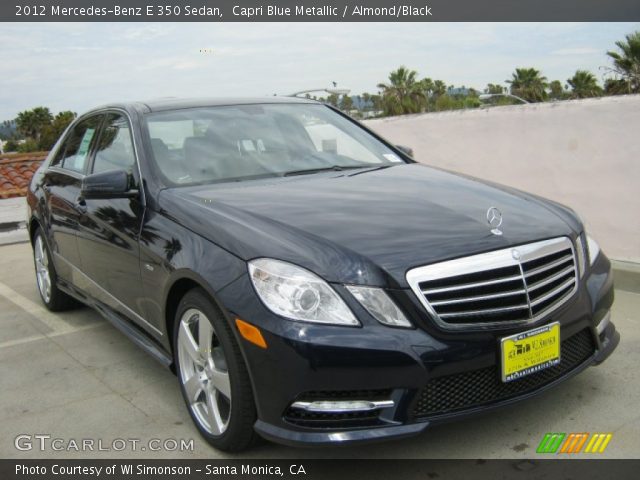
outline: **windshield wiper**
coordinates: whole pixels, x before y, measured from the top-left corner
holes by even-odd
[[[350,177],[362,174],[371,172],[388,168],[392,167],[394,165],[381,165],[383,166],[379,166],[372,168],[359,172],[354,173],[349,175]]]
[[[333,165],[333,166],[317,168],[298,170],[289,171],[284,173],[283,176],[291,176],[311,174],[324,172],[331,171],[341,171],[349,169],[356,169],[367,168],[361,165],[359,166],[347,166]]]

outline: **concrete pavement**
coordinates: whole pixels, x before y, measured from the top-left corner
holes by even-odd
[[[184,406],[175,377],[143,352],[96,313],[86,308],[60,314],[49,313],[41,304],[36,290],[29,243],[0,246],[0,458],[135,458],[222,458],[228,456],[209,447],[199,436]],[[436,427],[415,438],[379,444],[344,448],[298,449],[265,443],[234,458],[536,458],[535,449],[546,432],[613,432],[613,438],[602,458],[638,458],[640,443],[640,348],[640,294],[619,290],[612,316],[622,336],[621,344],[611,358],[601,366],[589,369],[568,382],[531,400],[470,420]],[[122,451],[77,452],[73,449],[62,451],[16,450],[13,439],[20,434],[46,434],[65,439],[65,450],[70,440],[94,439],[109,447],[118,439],[140,439],[139,447],[146,445],[149,439],[193,440],[194,451],[155,451],[127,448]]]

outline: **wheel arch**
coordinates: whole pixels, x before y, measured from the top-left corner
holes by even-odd
[[[239,340],[232,321],[232,316],[220,301],[215,292],[208,282],[191,270],[180,270],[175,272],[165,295],[164,308],[164,318],[167,337],[171,339],[170,344],[171,351],[173,355],[173,331],[177,310],[180,302],[186,293],[193,289],[198,288],[202,289],[211,300],[220,313],[229,323],[236,339]]]
[[[28,223],[28,229],[29,239],[32,246],[33,246],[35,238],[35,234],[38,229],[42,228],[42,227],[39,220],[34,216],[32,216]]]

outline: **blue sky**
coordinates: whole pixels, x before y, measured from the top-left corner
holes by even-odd
[[[70,109],[79,112],[110,101],[133,100],[171,96],[257,96],[288,93],[307,88],[324,87],[335,81],[357,94],[366,91],[374,93],[378,83],[385,81],[390,71],[402,64],[418,71],[420,78],[426,76],[453,84],[483,89],[488,82],[503,83],[515,68],[529,66],[540,69],[547,78],[565,81],[577,69],[589,69],[600,79],[607,73],[601,67],[610,65],[605,51],[614,48],[614,42],[640,27],[639,23],[276,23],[183,23],[179,24],[73,23],[21,24],[2,24],[0,31],[0,120],[13,118],[19,111],[41,105],[49,106],[53,112]]]

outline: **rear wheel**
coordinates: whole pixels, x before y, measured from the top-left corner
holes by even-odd
[[[77,306],[77,302],[71,297],[57,288],[57,277],[50,253],[42,232],[39,228],[35,233],[33,246],[34,254],[34,263],[38,290],[41,298],[46,307],[52,311],[63,311]]]
[[[174,325],[174,356],[182,393],[190,414],[199,431],[210,444],[219,449],[227,451],[237,451],[245,449],[253,443],[256,437],[253,428],[256,418],[255,406],[248,374],[238,345],[234,337],[229,324],[202,289],[194,289],[185,295],[178,308]]]

